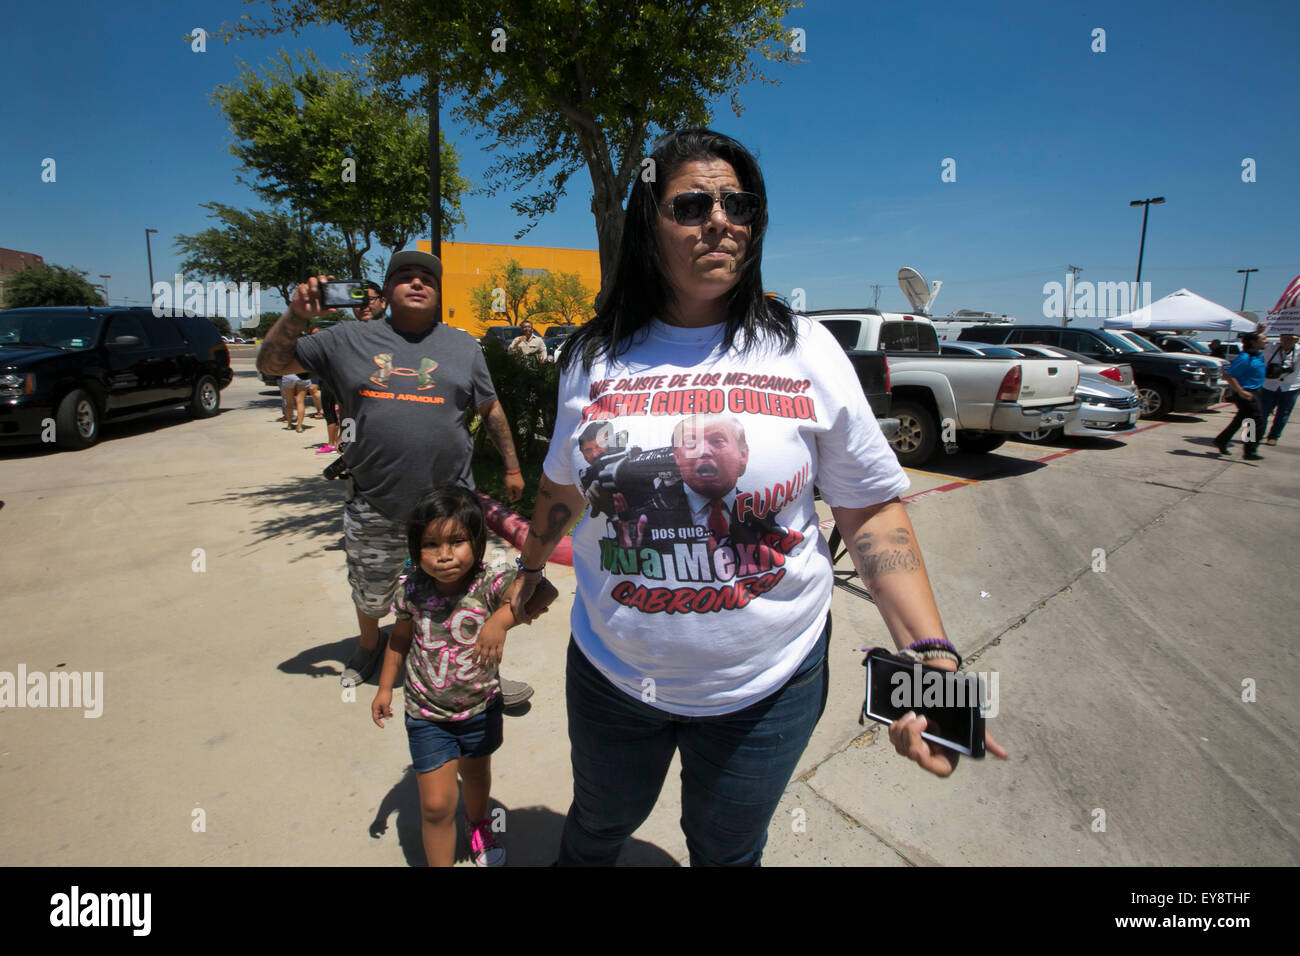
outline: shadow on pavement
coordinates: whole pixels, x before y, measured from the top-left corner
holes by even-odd
[[[556,860],[565,816],[545,807],[506,808],[497,800],[489,799],[488,819],[501,820],[504,828],[496,837],[507,852],[506,866],[548,867]],[[427,865],[421,834],[421,816],[416,773],[410,765],[384,798],[368,828],[372,839],[383,839],[393,831],[408,865],[417,867]],[[633,838],[625,846],[618,862],[619,866],[676,866],[673,857],[655,845]],[[470,860],[470,845],[463,826],[465,811],[463,799],[458,804],[456,861],[462,862]],[[397,818],[391,828],[389,821],[395,814]]]
[[[250,531],[262,541],[286,534],[312,534],[330,539],[324,550],[341,550],[342,509],[346,482],[314,477],[307,479],[293,478],[262,486],[232,490],[219,497],[194,501],[190,504],[236,504],[252,509]],[[333,456],[322,456],[322,469]],[[310,555],[303,554],[295,561]]]
[[[935,472],[947,476],[972,480],[994,480],[1028,474],[1046,467],[1044,463],[991,453],[975,454],[959,452],[953,455],[936,457],[929,464]]]

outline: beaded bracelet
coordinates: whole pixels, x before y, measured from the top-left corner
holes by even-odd
[[[522,558],[522,554],[516,557],[515,563],[521,572],[528,574],[536,574],[543,573],[545,569],[545,562],[541,567],[534,569],[528,568],[523,565]]]

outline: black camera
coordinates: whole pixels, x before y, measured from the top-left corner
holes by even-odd
[[[349,476],[349,470],[343,453],[348,446],[344,444],[340,444],[338,457],[325,468],[322,473],[323,477],[330,480],[345,478]]]

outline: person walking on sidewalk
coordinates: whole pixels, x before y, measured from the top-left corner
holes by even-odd
[[[342,682],[354,686],[368,680],[381,658],[379,623],[397,598],[408,555],[405,524],[417,499],[430,485],[451,482],[473,487],[469,420],[477,411],[504,461],[506,497],[513,502],[522,496],[523,482],[508,420],[498,400],[480,346],[467,333],[439,321],[442,265],[432,254],[405,250],[391,256],[382,291],[392,313],[387,318],[361,322],[342,322],[314,336],[302,335],[310,321],[323,312],[322,287],[330,277],[316,276],[298,286],[288,309],[266,336],[257,364],[264,374],[290,374],[308,367],[328,381],[339,402],[343,420],[353,422],[353,440],[342,455],[349,472],[344,532],[348,571],[360,629],[359,645],[344,669]],[[534,692],[526,683],[503,681],[506,705],[524,701]]]
[[[1264,457],[1257,453],[1258,444],[1263,438],[1263,418],[1258,392],[1265,382],[1265,364],[1262,353],[1266,337],[1259,331],[1243,337],[1243,351],[1228,367],[1224,374],[1232,394],[1232,399],[1237,407],[1237,414],[1228,426],[1215,437],[1214,444],[1221,455],[1228,455],[1228,444],[1241,426],[1249,420],[1247,427],[1248,440],[1243,439],[1244,451],[1243,460],[1260,460]]]
[[[1283,334],[1279,343],[1265,352],[1266,378],[1259,395],[1263,425],[1267,427],[1269,418],[1273,414],[1273,421],[1267,432],[1266,443],[1271,446],[1276,445],[1300,394],[1300,369],[1297,362],[1300,336],[1293,334]]]
[[[461,779],[472,855],[477,866],[504,866],[506,851],[498,845],[488,813],[491,778],[491,754],[501,746],[503,735],[503,705],[498,675],[508,629],[520,623],[510,609],[518,567],[506,562],[485,566],[486,521],[478,498],[468,487],[444,486],[431,490],[415,504],[407,528],[412,568],[394,612],[398,615],[371,708],[372,721],[381,728],[392,715],[392,695],[397,676],[405,664],[405,726],[421,804],[422,835],[428,866],[451,867],[455,860],[455,814],[461,793],[456,782]],[[543,580],[529,605],[530,614],[542,613],[558,596],[554,586]]]
[[[767,218],[763,178],[754,157],[735,140],[708,130],[687,130],[666,135],[652,153],[658,181],[633,183],[614,274],[599,313],[569,338],[561,354],[558,412],[529,532],[521,550],[520,586],[511,606],[527,621],[527,602],[557,544],[585,509],[583,478],[598,462],[588,427],[594,417],[609,421],[628,452],[609,474],[608,492],[624,494],[629,514],[673,510],[671,525],[648,528],[635,547],[607,534],[617,517],[588,512],[573,534],[573,562],[577,585],[567,657],[566,698],[574,793],[560,840],[558,865],[614,865],[625,842],[654,809],[675,752],[681,759],[681,822],[692,865],[758,866],[770,823],[827,701],[833,568],[813,496],[818,487],[898,647],[944,655],[934,666],[957,669],[901,495],[910,484],[871,412],[851,363],[825,326],[764,295],[759,263]],[[922,739],[926,719],[913,716],[889,729],[895,749],[937,775],[952,774],[958,755]],[[1007,752],[988,737],[988,751],[1004,758]]]

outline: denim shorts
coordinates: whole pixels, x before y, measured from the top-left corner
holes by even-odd
[[[477,758],[489,756],[501,747],[503,740],[503,718],[504,706],[499,695],[484,713],[459,721],[434,721],[404,716],[413,767],[418,774],[435,770],[452,760],[462,757]]]

